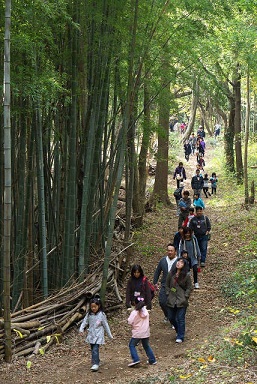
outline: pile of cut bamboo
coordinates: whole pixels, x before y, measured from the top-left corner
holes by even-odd
[[[49,347],[55,343],[60,343],[65,332],[73,325],[78,323],[84,316],[87,309],[90,298],[100,292],[102,277],[102,265],[93,273],[88,275],[83,282],[75,284],[63,289],[56,294],[39,303],[18,311],[11,315],[11,327],[13,336],[12,353],[12,357],[26,356],[30,357],[39,353],[44,354]],[[119,293],[117,283],[118,267],[117,262],[112,262],[109,267],[107,283],[114,291],[117,298],[117,304],[115,308],[121,307],[122,298]],[[0,317],[0,359],[4,358],[4,320]]]

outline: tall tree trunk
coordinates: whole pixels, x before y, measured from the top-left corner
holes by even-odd
[[[10,270],[11,248],[11,228],[12,206],[12,187],[11,164],[11,131],[10,108],[11,95],[10,88],[10,36],[11,14],[11,0],[5,0],[5,25],[4,48],[4,117],[4,237],[3,241],[4,245],[3,278],[4,292],[4,297],[3,301],[4,307],[4,330],[5,334],[4,341],[5,361],[10,363],[12,358],[11,343],[11,329],[10,306],[10,276],[11,278]]]
[[[229,115],[229,122],[227,128],[224,132],[224,148],[225,154],[226,168],[229,172],[233,172],[235,171],[234,164],[234,136],[235,106],[235,100],[234,96],[230,96],[229,99],[230,108]]]
[[[241,80],[240,67],[238,63],[236,71],[236,76],[234,84],[235,98],[235,144],[236,166],[236,175],[238,185],[243,183],[243,168],[242,153],[241,132]]]
[[[136,51],[136,40],[138,17],[138,10],[139,0],[131,0],[131,9],[133,16],[133,22],[131,28],[131,38],[130,45],[128,53],[128,74],[127,93],[125,111],[124,122],[127,127],[127,144],[126,165],[125,169],[126,173],[126,212],[125,235],[125,244],[129,241],[131,232],[130,231],[131,227],[132,207],[133,194],[134,182],[135,160],[135,146],[134,142],[135,138],[135,120],[134,115],[135,101],[137,90],[135,89],[134,78],[135,53]]]
[[[245,197],[245,204],[249,204],[249,200],[248,179],[248,151],[249,133],[250,113],[250,84],[249,67],[247,72],[246,87],[246,106],[245,127],[245,134],[244,155],[244,177]]]
[[[146,167],[147,157],[151,135],[150,105],[149,102],[149,94],[146,81],[144,87],[144,114],[143,133],[141,147],[139,155],[138,166],[138,182],[136,191],[138,195],[134,196],[134,200],[137,200],[137,205],[133,203],[133,209],[135,216],[135,221],[134,225],[137,227],[141,227],[143,224],[143,218],[145,210],[145,195],[146,189],[147,171]]]
[[[79,44],[79,38],[80,34],[77,28],[73,26],[71,33],[71,53],[72,51],[71,60],[71,115],[69,127],[68,142],[67,148],[68,150],[68,169],[66,182],[65,217],[64,248],[63,246],[62,280],[63,286],[74,276],[75,268],[75,245],[76,238],[75,234],[76,224],[76,163],[77,150],[76,141],[77,117],[77,103],[78,81],[78,64],[79,54],[78,50]],[[73,4],[72,14],[74,23],[79,23],[79,4],[76,0]]]
[[[192,100],[190,114],[188,125],[186,131],[184,135],[184,140],[188,139],[190,135],[193,130],[195,121],[196,112],[199,99],[199,90],[198,83],[196,80],[195,83],[193,86]]]
[[[170,93],[170,85],[167,79],[169,67],[166,56],[163,60],[162,71],[162,77],[161,82],[163,86],[162,92],[160,93],[159,106],[159,121],[158,144],[157,161],[155,182],[153,192],[150,198],[150,204],[155,205],[157,201],[160,201],[167,205],[171,204],[168,194],[168,161],[169,139],[169,109],[171,96]]]
[[[36,148],[37,170],[37,177],[38,185],[37,183],[38,193],[39,219],[39,236],[40,240],[39,245],[39,252],[42,265],[42,287],[44,298],[48,297],[48,277],[47,254],[47,246],[46,241],[47,235],[45,215],[45,194],[44,171],[43,149],[42,136],[42,117],[40,105],[40,100],[36,107],[36,119],[35,123],[36,137]]]
[[[198,104],[200,108],[201,112],[201,114],[202,118],[201,118],[203,122],[203,125],[205,129],[208,133],[211,138],[213,134],[211,129],[210,126],[207,114],[207,112],[204,105],[203,104],[199,102]]]

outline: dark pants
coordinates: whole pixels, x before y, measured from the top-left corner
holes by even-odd
[[[210,197],[210,193],[208,191],[209,188],[207,187],[203,187],[203,191],[206,197],[208,198],[208,194]]]
[[[208,240],[208,239],[207,235],[197,236],[196,234],[196,236],[198,243],[201,254],[201,262],[204,262],[205,264],[207,254]]]
[[[174,326],[177,333],[177,338],[182,340],[183,342],[185,335],[185,319],[186,311],[187,307],[180,307],[174,306],[176,307],[169,307],[168,305],[168,317],[170,321],[173,325]]]
[[[163,312],[165,317],[168,318],[167,303],[167,298],[165,288],[165,286],[161,286],[159,293],[159,304]]]
[[[193,271],[193,276],[194,284],[198,282],[198,265],[196,264],[192,267]]]

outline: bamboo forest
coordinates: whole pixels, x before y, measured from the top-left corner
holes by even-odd
[[[0,153],[1,173],[0,194],[2,198],[0,208],[1,253],[0,258],[0,355],[10,362],[12,357],[12,314],[17,314],[17,324],[25,308],[40,308],[40,302],[51,303],[51,297],[64,294],[71,307],[75,307],[75,287],[83,287],[83,295],[99,292],[104,303],[110,281],[122,280],[132,252],[132,230],[142,228],[147,206],[152,208],[159,204],[170,205],[168,175],[171,170],[172,143],[169,124],[171,119],[188,122],[183,141],[201,124],[211,138],[217,121],[222,125],[224,136],[224,164],[228,174],[234,174],[237,185],[244,185],[244,204],[249,204],[254,197],[254,185],[247,175],[247,150],[249,142],[256,140],[257,125],[257,6],[254,0],[73,0],[0,0],[0,72],[3,78],[0,87],[2,93],[0,138],[2,143]],[[151,193],[147,194],[148,169],[154,157],[156,164],[154,183]],[[67,329],[74,314],[72,309],[70,316],[59,314]],[[122,226],[122,237],[116,234]]]

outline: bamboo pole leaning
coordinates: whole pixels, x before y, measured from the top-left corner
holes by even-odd
[[[33,357],[38,354],[44,354],[50,347],[56,343],[61,343],[64,335],[70,328],[78,323],[84,316],[88,308],[89,301],[95,294],[100,292],[102,277],[102,265],[99,265],[94,272],[86,277],[84,281],[65,288],[48,298],[40,302],[11,314],[12,357],[17,357],[26,356]],[[108,276],[108,287],[114,292],[117,301],[112,308],[119,308],[122,301],[118,288],[117,279],[119,267],[117,262],[113,260],[109,267]],[[0,359],[4,359],[4,319],[0,317]]]

